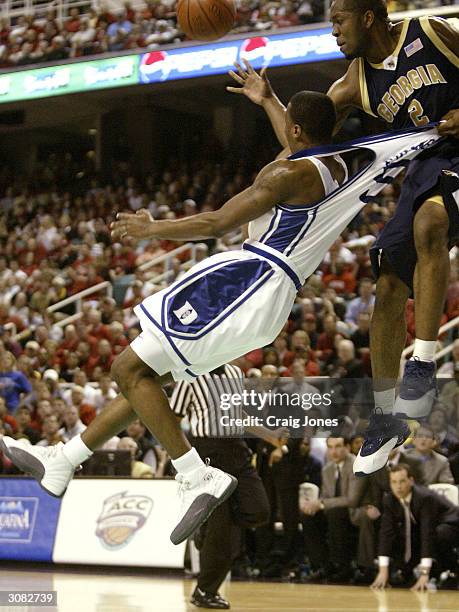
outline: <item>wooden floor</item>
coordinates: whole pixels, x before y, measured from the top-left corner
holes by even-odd
[[[58,594],[58,612],[183,612],[198,609],[188,603],[195,582],[177,577],[162,577],[131,573],[124,576],[121,572],[106,574],[100,569],[88,568],[88,571],[70,569],[53,571],[45,570],[22,570],[0,566],[0,590],[56,590]],[[417,594],[405,590],[389,589],[383,592],[372,592],[370,588],[269,583],[254,583],[226,582],[220,592],[230,600],[232,612],[340,612],[344,611],[363,612],[455,612],[459,611],[459,592],[440,592]],[[23,612],[56,612],[56,608],[44,607],[1,607],[0,611]]]

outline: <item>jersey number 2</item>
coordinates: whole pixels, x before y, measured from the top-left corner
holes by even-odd
[[[421,104],[417,99],[413,99],[411,103],[408,108],[408,111],[413,122],[416,126],[420,126],[425,125],[429,123],[429,118],[423,114],[424,110]]]

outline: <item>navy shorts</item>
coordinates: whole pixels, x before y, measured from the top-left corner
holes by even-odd
[[[449,248],[459,243],[459,202],[454,199],[459,197],[456,192],[459,188],[459,141],[450,139],[426,152],[411,163],[406,174],[395,214],[384,227],[370,251],[371,262],[375,278],[379,276],[381,260],[383,255],[398,277],[409,287],[412,295],[414,273],[417,260],[414,238],[413,225],[416,212],[426,200],[435,195],[442,195],[449,218]]]

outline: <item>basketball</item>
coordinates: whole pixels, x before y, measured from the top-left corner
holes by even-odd
[[[236,6],[234,0],[179,0],[177,6],[177,15],[178,23],[187,36],[194,40],[211,41],[219,39],[229,32],[233,27],[236,15]]]

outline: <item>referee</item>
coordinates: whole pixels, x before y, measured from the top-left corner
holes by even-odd
[[[270,510],[268,499],[262,482],[251,462],[251,451],[242,437],[245,433],[250,432],[278,447],[284,444],[286,435],[284,429],[272,431],[262,426],[244,428],[234,425],[223,427],[220,420],[223,415],[230,417],[229,423],[245,416],[240,406],[230,405],[228,410],[221,410],[220,401],[222,393],[242,395],[243,389],[243,374],[239,367],[226,364],[207,374],[202,375],[192,382],[180,381],[175,387],[171,401],[171,408],[179,419],[188,417],[190,424],[191,442],[203,459],[209,458],[212,465],[233,475],[238,479],[238,486],[234,494],[225,502],[218,506],[199,533],[200,570],[196,587],[192,595],[191,602],[198,607],[217,609],[230,609],[230,604],[217,593],[234,560],[240,554],[241,528],[251,528],[260,526],[269,520]]]

